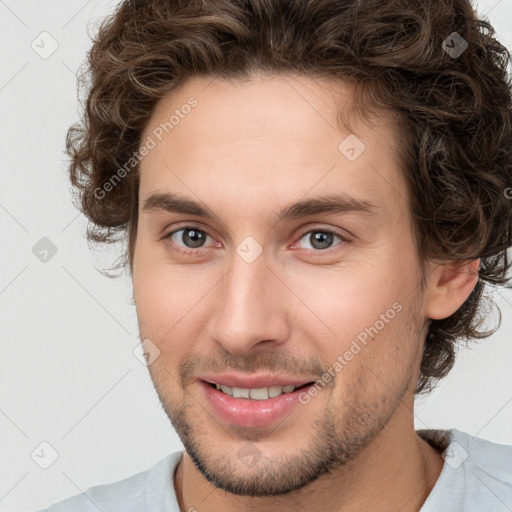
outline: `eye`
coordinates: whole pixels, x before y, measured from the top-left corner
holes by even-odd
[[[311,244],[313,250],[323,252],[327,252],[332,246],[334,238],[338,238],[342,243],[336,245],[341,245],[345,242],[349,241],[343,237],[339,234],[333,231],[329,230],[320,229],[316,229],[305,232],[301,237],[298,243],[300,243],[304,239]]]
[[[212,238],[208,233],[194,226],[184,226],[167,234],[163,239],[170,240],[172,246],[172,250],[187,256],[197,256],[201,249],[207,249],[206,242],[208,238]],[[296,245],[303,249],[312,249],[313,252],[326,253],[333,247],[333,242],[336,238],[340,240],[340,243],[334,245],[342,245],[348,241],[345,237],[331,230],[325,229],[315,229],[304,232]],[[301,245],[302,239],[311,245],[309,247],[305,247]]]
[[[202,249],[207,238],[212,238],[206,232],[193,226],[186,226],[172,231],[163,238],[165,239],[169,239],[175,247],[172,249],[187,255],[193,255],[198,253],[197,249]]]

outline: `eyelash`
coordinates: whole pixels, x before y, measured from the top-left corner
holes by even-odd
[[[328,229],[324,229],[314,228],[315,229],[310,229],[303,232],[298,239],[299,242],[306,235],[310,233],[317,232],[325,233],[333,235],[341,240],[341,242],[338,246],[349,242],[349,240],[336,232]],[[212,238],[208,232],[193,225],[186,225],[172,231],[163,237],[163,239],[169,239],[177,232],[185,230],[196,230]],[[172,250],[188,257],[196,257],[202,248],[194,249],[184,248],[177,246],[173,243],[174,247]],[[321,256],[329,253],[337,247],[337,245],[324,250],[306,250],[316,256]]]

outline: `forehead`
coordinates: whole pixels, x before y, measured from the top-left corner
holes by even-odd
[[[155,192],[178,191],[223,205],[231,202],[238,206],[256,201],[269,208],[277,203],[286,203],[308,195],[323,195],[337,191],[374,203],[385,209],[404,201],[406,190],[397,155],[398,140],[393,122],[387,117],[375,117],[369,122],[351,115],[353,104],[353,89],[345,83],[291,76],[257,76],[250,80],[231,81],[202,77],[193,78],[165,97],[157,104],[142,137],[142,142],[152,139],[155,145],[141,161],[140,202]],[[350,129],[340,122],[340,111],[350,120]]]

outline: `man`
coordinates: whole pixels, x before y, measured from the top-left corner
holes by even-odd
[[[512,166],[512,99],[506,72],[509,57],[486,22],[478,21],[468,1],[292,0],[206,1],[125,1],[102,25],[89,57],[91,83],[83,124],[70,130],[67,141],[71,179],[79,194],[82,210],[92,220],[91,239],[108,242],[116,232],[127,237],[126,259],[131,275],[142,343],[155,389],[186,450],[164,457],[155,467],[116,483],[96,487],[51,507],[49,511],[297,511],[512,511],[512,449],[457,431],[414,430],[414,396],[427,392],[452,368],[457,339],[483,337],[479,323],[486,284],[506,284],[509,265],[505,252],[512,244],[509,188]]]

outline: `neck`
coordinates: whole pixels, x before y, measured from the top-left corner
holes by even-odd
[[[308,512],[323,512],[327,509],[339,511],[370,510],[377,512],[396,510],[403,512],[418,512],[437,481],[443,465],[441,454],[416,434],[410,408],[407,415],[395,416],[379,434],[352,460],[336,471],[321,477],[303,488],[283,496],[255,497],[235,496],[217,488],[210,484],[197,469],[189,456],[185,452],[174,476],[174,485],[181,512],[206,509],[210,512],[222,512],[264,510],[268,512],[285,512],[297,510],[297,503]]]

